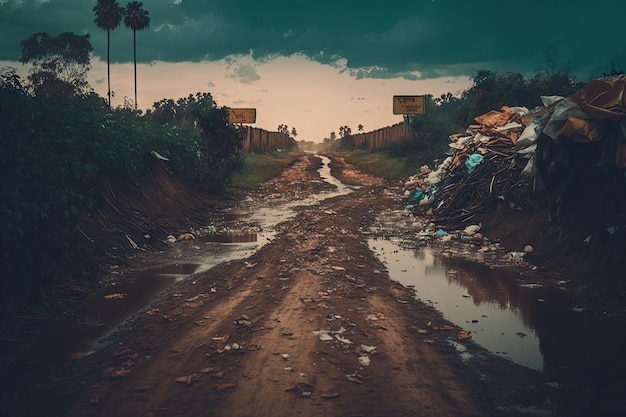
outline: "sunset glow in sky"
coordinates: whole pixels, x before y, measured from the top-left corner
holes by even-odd
[[[257,108],[257,127],[275,131],[279,123],[297,128],[297,139],[319,141],[346,124],[355,132],[359,123],[368,131],[399,122],[403,117],[392,114],[392,95],[406,95],[459,93],[469,87],[477,69],[530,73],[541,70],[570,68],[583,81],[611,71],[613,64],[618,71],[626,69],[626,38],[622,34],[622,16],[626,15],[626,2],[599,0],[592,3],[559,0],[516,3],[497,3],[486,0],[306,0],[271,0],[255,1],[233,0],[145,0],[142,5],[150,14],[150,27],[137,33],[138,75],[138,107],[145,110],[162,98],[176,99],[200,92],[210,92],[220,106]],[[19,64],[20,42],[38,31],[55,36],[65,31],[81,34],[89,33],[94,52],[89,81],[94,90],[104,98],[107,94],[106,63],[106,33],[95,26],[92,8],[96,0],[0,0],[0,66],[14,66],[25,77],[29,69]],[[114,106],[134,97],[132,34],[123,24],[111,33],[111,84]],[[591,22],[603,22],[599,28]]]

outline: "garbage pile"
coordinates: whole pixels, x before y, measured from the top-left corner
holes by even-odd
[[[427,213],[437,222],[458,230],[468,224],[478,223],[494,209],[504,205],[513,210],[531,206],[539,193],[548,200],[551,212],[557,217],[565,210],[585,215],[585,221],[593,217],[595,226],[615,237],[623,233],[626,208],[626,75],[617,75],[594,80],[570,97],[550,96],[541,97],[543,106],[530,110],[523,107],[502,107],[475,118],[476,124],[470,125],[466,131],[450,136],[450,151],[444,161],[437,161],[434,170],[425,165],[405,183],[405,195],[408,199],[407,210]]]

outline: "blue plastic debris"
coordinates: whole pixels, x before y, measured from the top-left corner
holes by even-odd
[[[476,166],[482,162],[483,158],[483,156],[475,153],[468,156],[467,160],[465,162],[465,166],[468,172],[468,173],[472,173]]]

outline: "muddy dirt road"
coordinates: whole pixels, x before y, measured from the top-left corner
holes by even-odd
[[[298,208],[296,216],[279,225],[271,240],[251,256],[219,265],[175,284],[110,336],[100,349],[88,355],[77,353],[54,366],[38,366],[42,358],[21,364],[4,377],[0,407],[3,415],[22,416],[468,416],[569,415],[576,392],[567,393],[548,384],[543,375],[482,352],[470,339],[459,339],[464,330],[446,323],[434,308],[418,302],[410,290],[390,280],[385,268],[365,244],[372,224],[381,211],[398,205],[399,189],[335,159],[332,173],[353,186],[352,192]],[[305,157],[279,177],[239,200],[251,210],[261,201],[298,199],[332,187],[318,177],[319,157]],[[194,240],[174,243],[171,251],[142,257],[142,265],[187,261],[202,252],[203,242]],[[463,343],[474,350],[474,363],[465,362],[449,342]],[[36,353],[45,358],[45,348]]]

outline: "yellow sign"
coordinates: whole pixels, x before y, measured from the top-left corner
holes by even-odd
[[[228,108],[228,121],[231,123],[256,123],[256,108]]]
[[[417,96],[393,96],[393,114],[424,114],[425,111],[424,106],[424,95],[419,95]]]

